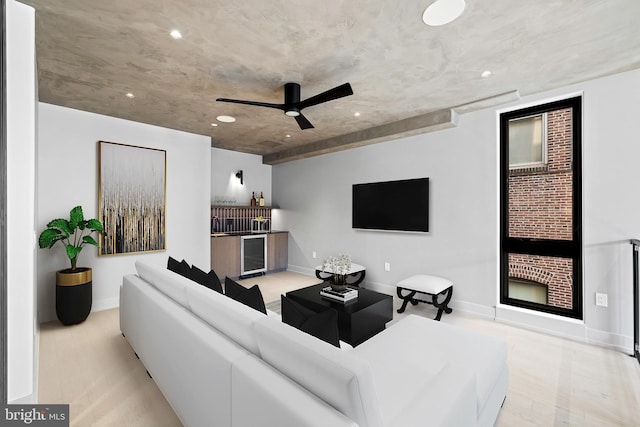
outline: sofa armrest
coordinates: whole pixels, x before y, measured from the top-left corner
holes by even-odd
[[[447,365],[428,383],[423,386],[414,396],[413,400],[407,401],[403,409],[396,418],[390,421],[389,425],[395,427],[428,426],[439,427],[465,427],[477,425],[476,384],[475,376],[471,370],[457,366]]]
[[[278,426],[283,427],[358,427],[356,423],[275,370],[271,366],[252,355],[248,355],[234,362],[232,368],[232,427]]]

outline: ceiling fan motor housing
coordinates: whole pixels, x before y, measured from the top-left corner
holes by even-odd
[[[290,82],[285,84],[284,91],[285,115],[294,117],[297,116],[301,113],[299,109],[296,105],[300,102],[300,85],[297,83]]]

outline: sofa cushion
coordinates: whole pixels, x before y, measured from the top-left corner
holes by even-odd
[[[358,427],[357,424],[282,374],[262,360],[252,355],[248,355],[237,360],[233,363],[231,375],[232,379],[231,396],[233,427],[258,427],[263,426],[274,427]]]
[[[361,344],[355,347],[353,351],[358,357],[368,361],[372,368],[374,380],[378,388],[378,398],[385,403],[381,409],[385,424],[390,425],[406,410],[407,402],[412,400],[414,396],[431,383],[447,365],[448,357],[445,352],[439,351],[440,343],[432,340],[427,330],[417,325],[412,328],[402,328],[403,319]],[[426,322],[440,323],[430,319],[420,318]],[[442,407],[449,402],[442,402]]]
[[[189,288],[186,292],[189,307],[193,313],[237,343],[254,354],[260,355],[254,329],[253,324],[258,320],[267,317],[267,316],[249,307],[223,295],[197,285],[193,288]]]
[[[189,279],[167,269],[156,266],[139,261],[135,262],[137,272],[140,277],[183,306],[188,308],[188,302],[186,296],[185,289],[189,287],[195,288],[200,286]]]
[[[330,308],[320,313],[316,313],[281,294],[281,310],[283,322],[326,342],[335,346],[340,347],[338,331],[338,312],[334,309]]]
[[[335,347],[327,344],[272,317],[267,316],[255,323],[256,335],[261,356],[268,363],[293,380],[354,421],[362,427],[383,425],[370,366],[367,362]]]
[[[355,348],[353,352],[373,365],[375,382],[387,384],[381,390],[380,398],[389,403],[385,408],[390,408],[394,395],[390,392],[402,386],[398,378],[406,378],[406,373],[417,372],[425,379],[435,375],[447,364],[469,367],[475,373],[477,408],[477,414],[482,412],[492,392],[506,365],[507,352],[505,344],[496,338],[430,319],[414,315],[409,315]],[[403,365],[388,366],[388,360],[398,349],[402,349]],[[417,337],[427,337],[423,339],[414,339]],[[387,414],[392,416],[397,414]]]
[[[266,309],[262,295],[258,285],[255,285],[250,288],[246,288],[231,279],[227,277],[225,280],[225,295],[262,313],[267,315]]]
[[[205,272],[194,265],[192,265],[190,274],[189,278],[194,281],[208,288],[216,291],[223,294],[223,290],[219,279],[214,270],[210,270],[209,273],[205,273]]]
[[[180,262],[169,256],[167,264],[167,269],[171,271],[181,275],[181,276],[189,278],[191,269],[189,265],[184,259]]]

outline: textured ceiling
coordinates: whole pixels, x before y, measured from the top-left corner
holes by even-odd
[[[454,125],[456,116],[449,109],[484,99],[486,105],[566,85],[640,67],[640,0],[468,0],[464,14],[450,25],[430,28],[421,22],[422,11],[434,0],[302,0],[298,1],[268,0],[221,1],[217,0],[23,0],[36,8],[36,39],[40,101],[209,136],[216,147],[263,155],[266,163],[276,163]],[[355,94],[303,110],[316,128],[300,131],[294,119],[275,109],[215,102],[220,97],[282,103],[284,82],[300,82],[302,100],[348,81]],[[221,114],[237,117],[236,123],[211,126]],[[175,40],[168,36],[172,29],[180,29],[184,39]],[[493,72],[489,78],[480,77],[484,69]],[[132,100],[125,96],[127,91],[136,94]],[[455,109],[462,114],[473,107]]]

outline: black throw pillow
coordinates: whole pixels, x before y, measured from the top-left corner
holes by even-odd
[[[281,294],[281,305],[282,321],[300,330],[337,347],[340,347],[338,331],[338,314],[335,309],[330,308],[320,313],[316,313]]]
[[[190,278],[191,267],[189,265],[184,259],[180,262],[176,260],[169,256],[167,267],[170,271],[177,273],[185,277]]]
[[[248,306],[266,315],[266,309],[261,292],[257,284],[250,288],[246,288],[231,279],[227,277],[225,280],[225,294],[231,298]]]
[[[194,265],[191,268],[190,279],[206,287],[216,291],[223,294],[222,286],[220,281],[214,270],[210,270],[210,272],[206,273]]]

